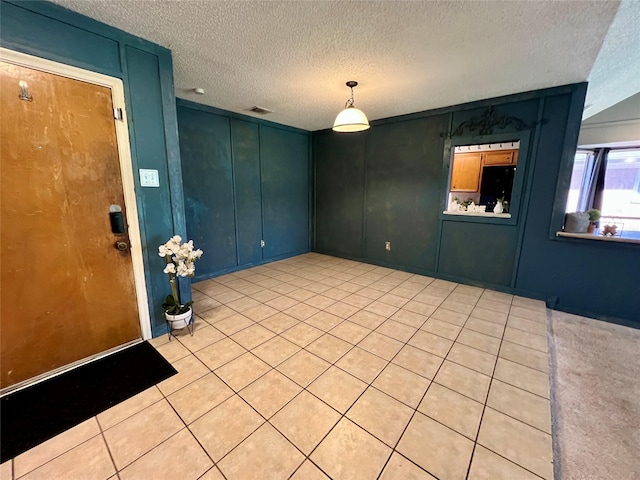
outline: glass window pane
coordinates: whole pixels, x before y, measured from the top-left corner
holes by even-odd
[[[611,223],[612,221],[618,225],[618,232],[621,232],[623,237],[640,238],[640,149],[629,149],[627,150],[613,150],[609,152],[608,156],[603,195],[602,214],[604,223]]]
[[[578,204],[584,178],[585,170],[590,152],[584,151],[578,151],[575,155],[568,198],[565,212],[569,213],[578,211]]]

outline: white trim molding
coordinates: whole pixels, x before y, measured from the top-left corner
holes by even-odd
[[[640,144],[640,119],[630,119],[628,120],[622,120],[598,123],[583,123],[580,130],[578,145],[583,148],[587,148],[593,146],[617,146],[621,147]]]

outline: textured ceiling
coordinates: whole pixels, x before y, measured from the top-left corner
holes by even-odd
[[[603,111],[596,115],[592,116],[587,120],[583,121],[583,125],[597,124],[617,122],[635,120],[640,122],[640,92],[630,97]],[[640,130],[636,133],[640,141]]]
[[[349,96],[346,80],[357,80],[360,84],[355,90],[355,105],[366,113],[371,120],[508,94],[587,80],[619,6],[619,1],[408,1],[192,1],[53,0],[60,5],[170,48],[173,52],[176,96],[237,112],[258,105],[275,111],[262,118],[309,130],[328,129]],[[192,93],[193,87],[205,88],[205,96]]]
[[[589,77],[589,87],[585,104],[584,119],[591,117],[639,92],[640,91],[640,0],[623,0],[606,37],[603,45]],[[636,113],[640,118],[640,112]]]

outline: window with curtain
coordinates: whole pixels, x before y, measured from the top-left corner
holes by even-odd
[[[566,207],[566,212],[586,211],[593,208],[600,210],[602,216],[599,222],[597,233],[604,234],[606,226],[609,233],[613,230],[616,237],[640,239],[640,147],[620,149],[598,148],[587,150],[580,150],[576,152]]]

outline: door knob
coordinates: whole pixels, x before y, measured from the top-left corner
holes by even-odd
[[[115,244],[115,248],[120,251],[123,252],[127,250],[129,248],[127,243],[122,241],[117,241]]]

